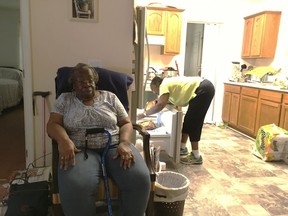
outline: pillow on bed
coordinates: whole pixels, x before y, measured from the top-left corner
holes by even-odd
[[[11,79],[19,81],[22,81],[23,77],[22,71],[18,69],[5,67],[0,67],[0,79]]]

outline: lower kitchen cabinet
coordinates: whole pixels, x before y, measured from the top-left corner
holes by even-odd
[[[284,130],[288,130],[288,94],[284,94],[283,97],[282,107],[281,110],[280,123],[280,127],[286,129]]]
[[[230,112],[230,120],[229,120],[231,125],[236,126],[238,122],[238,114],[240,99],[240,94],[232,94],[231,101],[231,108],[232,112]]]
[[[222,120],[230,126],[239,131],[251,137],[255,138],[259,129],[261,126],[274,123],[276,125],[287,130],[288,130],[288,93],[282,91],[268,90],[260,88],[254,87],[250,87],[238,85],[230,84],[224,84],[224,93],[222,113]]]
[[[238,113],[240,97],[240,92],[241,88],[240,86],[226,85],[225,86],[223,102],[222,117],[222,118],[224,122],[229,123],[230,126],[236,126],[238,121]]]
[[[264,90],[260,90],[259,100],[258,102],[257,117],[256,124],[255,137],[256,135],[258,130],[261,126],[274,123],[275,125],[279,125],[280,121],[281,108],[282,94],[283,93]]]
[[[224,91],[223,103],[222,108],[222,119],[223,121],[228,123],[229,122],[229,118],[231,109],[231,93],[229,92]]]
[[[259,90],[254,88],[244,87],[242,87],[240,100],[240,104],[238,118],[238,123],[237,128],[242,132],[250,136],[254,136],[255,132],[255,128],[257,112],[257,107]]]

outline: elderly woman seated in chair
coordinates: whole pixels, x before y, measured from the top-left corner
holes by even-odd
[[[108,176],[112,178],[116,183],[120,192],[120,205],[121,215],[126,216],[143,216],[148,202],[151,182],[149,172],[144,160],[130,140],[133,128],[127,113],[116,95],[110,92],[101,90],[97,90],[98,75],[94,68],[86,64],[78,63],[74,68],[69,81],[70,81],[74,91],[67,93],[62,93],[58,98],[53,106],[47,126],[47,131],[49,136],[58,143],[59,157],[60,166],[58,170],[58,177],[60,197],[63,210],[66,216],[76,216],[83,215],[88,216],[96,214],[95,197],[102,172],[100,162],[102,153],[108,139],[104,134],[97,134],[97,136],[91,136],[85,148],[85,130],[91,128],[104,128],[109,131],[112,136],[111,143],[105,159]]]

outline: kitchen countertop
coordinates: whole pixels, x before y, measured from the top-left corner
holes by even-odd
[[[225,81],[224,84],[229,84],[243,86],[257,88],[261,89],[277,91],[281,92],[288,93],[288,89],[281,89],[280,86],[274,86],[273,84],[269,83],[257,83],[243,82],[227,81]]]

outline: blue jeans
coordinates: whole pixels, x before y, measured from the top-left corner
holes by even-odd
[[[95,196],[98,189],[99,180],[102,176],[102,171],[100,163],[101,159],[101,155],[94,150],[87,149],[88,159],[84,160],[84,150],[75,155],[76,161],[76,166],[71,166],[65,171],[62,169],[58,169],[58,180],[60,197],[62,206],[65,216],[83,216],[81,215],[89,216],[96,215]],[[113,159],[117,148],[109,149],[109,150],[106,156],[106,168],[108,175],[113,178],[120,191],[120,203],[121,215],[126,216],[143,216],[148,202],[151,184],[149,171],[142,157],[134,145],[130,145],[134,155],[135,161],[129,169],[124,170],[120,165],[120,158]]]

